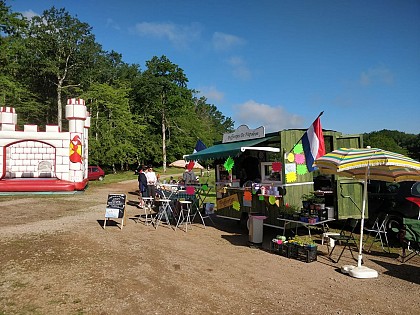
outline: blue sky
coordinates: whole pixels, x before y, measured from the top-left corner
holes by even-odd
[[[27,16],[32,16],[52,7],[64,8],[72,15],[91,26],[98,42],[106,50],[121,53],[125,62],[139,64],[141,69],[145,70],[145,62],[155,56],[165,55],[183,69],[189,80],[188,87],[199,91],[226,116],[235,120],[235,127],[244,124],[252,128],[265,126],[267,132],[293,128],[308,128],[320,112],[324,111],[321,121],[323,128],[353,134],[389,129],[416,134],[420,133],[420,0],[372,0],[368,1],[312,0],[206,0],[118,0],[55,0],[7,0],[7,5]]]

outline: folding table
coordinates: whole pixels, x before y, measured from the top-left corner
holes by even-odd
[[[195,194],[197,201],[198,202],[194,203],[195,210],[192,221],[194,221],[195,217],[198,213],[201,219],[203,226],[206,227],[204,220],[204,218],[209,218],[213,225],[214,225],[214,223],[210,216],[211,215],[202,215],[200,209],[202,209],[204,205],[205,201],[213,187],[211,186],[207,186],[206,184],[201,185],[195,185],[196,188],[198,188],[195,193]],[[205,185],[206,189],[203,189],[203,185]]]
[[[323,232],[325,232],[325,224],[328,227],[327,223],[336,220],[334,219],[330,219],[319,221],[314,223],[310,223],[301,221],[283,218],[276,218],[279,220],[284,221],[283,227],[281,227],[283,230],[283,235],[285,235],[285,231],[288,225],[292,223],[296,224],[296,227],[295,234],[297,233],[297,229],[298,225],[301,225],[307,228],[308,229],[309,237],[311,237],[311,229],[309,228],[316,226],[321,226]]]
[[[163,217],[165,217],[166,224],[170,226],[173,228],[171,225],[169,214],[173,216],[171,217],[174,217],[174,214],[172,208],[170,204],[171,200],[169,199],[159,199],[160,207],[159,205],[159,210],[156,216],[154,224],[156,229],[157,229],[160,221],[161,223]]]

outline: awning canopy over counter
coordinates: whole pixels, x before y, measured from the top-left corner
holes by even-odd
[[[259,144],[277,138],[274,136],[271,137],[261,138],[257,139],[242,141],[226,143],[218,144],[195,153],[184,157],[185,160],[190,161],[205,160],[229,157],[229,156],[233,157],[242,151],[245,151],[240,149],[244,148],[249,149],[249,147],[253,147]],[[263,150],[264,148],[258,146],[257,150]],[[271,151],[272,147],[267,147],[267,151]]]

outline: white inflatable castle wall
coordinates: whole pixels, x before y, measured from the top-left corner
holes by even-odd
[[[60,132],[58,125],[47,125],[44,132],[40,132],[37,125],[25,125],[23,131],[16,131],[17,115],[13,107],[0,107],[0,179],[29,178],[55,178],[76,183],[82,182],[87,178],[88,156],[88,129],[90,125],[90,118],[83,99],[68,99],[66,107],[66,118],[69,122],[69,132]]]

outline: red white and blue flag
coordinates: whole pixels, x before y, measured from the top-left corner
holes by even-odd
[[[203,142],[199,139],[198,140],[194,149],[193,153],[194,153],[198,152],[207,148]]]
[[[309,128],[305,133],[302,138],[302,144],[305,156],[306,163],[308,171],[311,172],[317,169],[317,168],[313,166],[315,160],[321,156],[325,155],[325,148],[324,139],[320,120],[320,116],[324,113],[322,111],[320,114]]]

